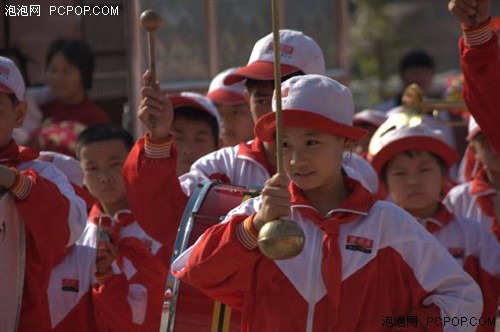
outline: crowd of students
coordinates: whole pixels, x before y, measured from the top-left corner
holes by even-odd
[[[449,9],[463,27],[459,44],[463,80],[463,95],[470,113],[467,152],[460,178],[451,171],[461,157],[443,133],[422,116],[402,106],[388,113],[372,109],[356,113],[350,89],[325,75],[325,62],[320,45],[300,31],[280,29],[281,95],[283,123],[282,142],[284,173],[276,169],[273,37],[271,33],[256,42],[246,66],[226,70],[215,77],[206,95],[190,92],[166,95],[145,71],[138,116],[148,132],[136,141],[123,127],[111,124],[89,124],[78,136],[73,152],[77,159],[54,152],[40,151],[18,145],[13,138],[13,129],[21,127],[28,111],[23,78],[13,61],[0,56],[0,188],[9,192],[26,226],[26,268],[19,331],[159,331],[168,274],[196,288],[215,301],[219,301],[241,314],[240,331],[494,331],[500,290],[500,164],[499,112],[500,62],[498,38],[490,26],[490,0],[450,0]],[[261,189],[261,194],[234,207],[221,222],[210,227],[171,264],[175,241],[186,205],[197,188],[211,179],[230,185]],[[305,231],[305,247],[298,256],[284,260],[271,260],[262,254],[257,243],[258,232],[266,223],[283,217],[296,223]],[[56,48],[48,61],[50,68],[66,61]],[[209,331],[198,326],[173,331]],[[84,77],[79,77],[81,87],[87,87]]]

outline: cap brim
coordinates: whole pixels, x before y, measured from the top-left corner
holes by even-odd
[[[247,103],[247,101],[244,96],[239,95],[236,93],[229,91],[220,89],[208,93],[206,96],[213,102],[218,104],[221,105],[226,105],[230,106],[243,104]]]
[[[438,156],[443,159],[447,166],[449,168],[455,164],[459,159],[459,154],[452,148],[444,142],[438,139],[426,136],[409,136],[393,141],[385,146],[374,156],[369,157],[371,164],[379,174],[386,163],[397,155],[409,150],[422,150],[430,152]]]
[[[282,115],[282,121],[283,127],[305,127],[325,132],[346,138],[352,141],[357,141],[364,137],[367,133],[365,130],[336,122],[325,117],[317,114],[302,110],[283,110]],[[254,128],[255,136],[266,142],[275,142],[276,122],[276,113],[272,112],[260,117]]]
[[[181,106],[189,106],[194,107],[207,112],[210,113],[203,105],[190,98],[178,95],[169,95],[166,97],[168,97],[174,108]]]
[[[226,85],[231,85],[239,82],[246,79],[262,80],[265,81],[274,80],[274,62],[256,61],[244,67],[243,67],[229,75],[225,77],[223,83]],[[280,64],[281,73],[281,77],[300,71],[300,69],[296,67],[284,64]]]

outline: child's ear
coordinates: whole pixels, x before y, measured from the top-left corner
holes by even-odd
[[[14,112],[15,110],[15,127],[17,128],[21,127],[23,123],[26,116],[27,111],[28,107],[27,103],[24,101],[20,101],[16,106]]]

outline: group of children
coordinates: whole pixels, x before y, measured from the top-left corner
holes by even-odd
[[[466,102],[479,125],[471,118],[467,140],[479,166],[470,181],[450,189],[450,169],[460,158],[441,133],[423,123],[413,124],[410,117],[392,116],[371,109],[355,114],[351,90],[325,75],[325,62],[319,44],[299,31],[280,29],[281,97],[283,124],[282,140],[284,173],[276,172],[273,36],[269,34],[256,43],[246,66],[227,70],[214,79],[206,96],[189,92],[166,96],[146,71],[138,116],[148,130],[135,144],[131,135],[119,126],[99,125],[88,127],[77,139],[76,154],[83,174],[74,175],[62,166],[70,162],[58,155],[40,155],[32,149],[21,147],[11,138],[13,129],[21,125],[27,109],[23,100],[24,83],[13,62],[0,57],[0,188],[10,191],[26,226],[26,271],[19,331],[159,331],[167,272],[198,289],[211,298],[241,312],[241,331],[493,331],[500,292],[500,196],[496,194],[500,179],[500,140],[491,120],[500,117],[494,113],[500,67],[498,39],[489,26],[489,0],[462,0],[462,5],[450,0],[449,10],[462,23],[464,35],[460,42]],[[221,222],[211,227],[170,265],[173,246],[188,199],[202,183],[215,179],[225,184],[261,189],[261,195],[234,207]],[[259,230],[268,222],[283,217],[296,223],[305,231],[305,247],[298,256],[284,260],[271,260],[261,253],[256,242]]]

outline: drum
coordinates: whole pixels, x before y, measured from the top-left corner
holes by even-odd
[[[0,331],[16,331],[19,320],[21,306],[24,277],[25,257],[25,237],[24,224],[18,212],[12,197],[8,194],[0,192],[0,300]]]
[[[212,332],[241,331],[241,317],[239,312],[230,308],[219,302],[215,302],[197,289],[179,281],[169,274],[167,281],[161,327],[161,332]],[[207,228],[222,221],[228,212],[250,197],[260,195],[260,191],[235,186],[225,185],[212,181],[198,186],[189,199],[180,224],[173,252],[172,262],[185,250],[194,243]]]

